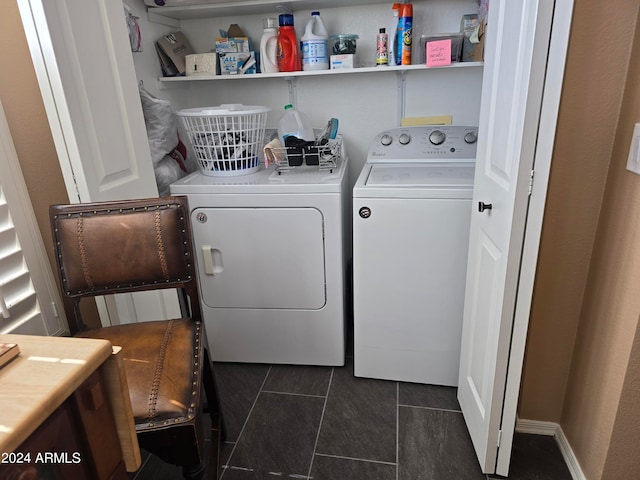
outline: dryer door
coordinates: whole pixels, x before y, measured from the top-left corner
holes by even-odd
[[[202,300],[207,306],[215,308],[295,309],[321,309],[325,304],[325,261],[322,213],[314,208],[195,208],[191,214]]]

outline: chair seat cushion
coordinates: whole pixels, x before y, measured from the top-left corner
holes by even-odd
[[[122,346],[122,353],[135,423],[137,432],[163,428],[183,422],[191,422],[194,418],[199,404],[201,371],[200,359],[202,359],[201,324],[190,319],[176,319],[163,321],[144,322],[108,327],[81,332],[76,336],[107,339],[115,346]]]

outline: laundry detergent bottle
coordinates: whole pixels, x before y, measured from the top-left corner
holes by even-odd
[[[275,73],[279,71],[277,58],[278,50],[278,31],[275,18],[263,18],[263,33],[260,44],[260,69],[261,73]]]
[[[277,61],[279,72],[291,72],[300,70],[300,61],[298,45],[294,25],[294,18],[292,14],[279,14],[278,49]]]
[[[301,38],[302,58],[303,71],[320,70],[325,70],[329,68],[328,45],[328,34],[319,12],[314,11],[311,18],[306,25],[304,34]]]

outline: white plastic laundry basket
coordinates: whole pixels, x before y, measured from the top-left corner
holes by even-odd
[[[203,174],[211,176],[235,176],[249,174],[257,171],[260,167],[260,161],[259,156],[262,152],[267,115],[269,108],[261,106],[247,106],[239,104],[224,104],[216,107],[194,108],[181,110],[176,112],[188,134],[200,168]]]

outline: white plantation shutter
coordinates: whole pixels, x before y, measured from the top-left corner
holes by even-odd
[[[31,278],[17,234],[9,213],[9,207],[4,193],[0,187],[0,310],[3,318],[1,331],[5,334],[7,330],[12,331],[17,325],[33,319],[41,314]]]
[[[36,222],[2,106],[0,102],[0,334],[9,333],[44,335],[61,335],[66,329],[58,315],[60,302],[52,272],[44,251],[44,247]]]

